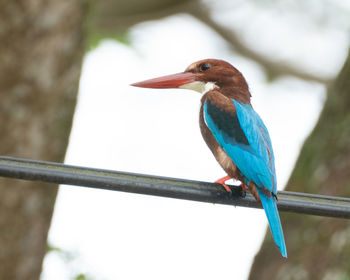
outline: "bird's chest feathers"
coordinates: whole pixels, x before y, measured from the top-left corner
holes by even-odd
[[[236,165],[234,164],[232,160],[220,146],[218,145],[214,151],[214,155],[216,159],[219,163],[222,168],[232,177],[236,177],[237,169]]]
[[[206,122],[205,118],[205,114],[202,106],[201,105],[200,116],[200,126],[202,135],[205,141],[212,152],[214,156],[222,168],[226,171],[228,175],[234,178],[238,179],[238,175],[239,173],[236,166],[232,160],[222,148],[219,144],[215,139]],[[221,106],[225,107],[225,105],[232,105],[232,101],[224,96],[220,96],[219,99],[214,100],[220,103]],[[203,96],[202,101],[202,105],[208,97],[215,98],[216,94],[207,93],[207,96]],[[226,109],[232,109],[231,107]]]

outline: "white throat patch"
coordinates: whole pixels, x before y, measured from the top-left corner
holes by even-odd
[[[216,86],[214,82],[209,82],[205,83],[200,81],[197,81],[190,83],[179,86],[179,88],[184,89],[188,89],[196,91],[201,93],[204,94],[209,91],[215,88]]]

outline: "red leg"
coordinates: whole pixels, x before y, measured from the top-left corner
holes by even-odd
[[[232,192],[229,186],[226,185],[225,182],[230,179],[233,179],[229,176],[224,176],[226,177],[223,177],[219,179],[216,181],[214,182],[217,183],[223,186],[227,192],[231,193]]]
[[[242,182],[241,187],[242,198],[243,197],[247,196],[246,195],[247,185],[246,184]]]
[[[258,203],[259,201],[260,203],[260,198],[257,191],[255,186],[253,182],[250,182],[250,185],[249,183],[248,187],[252,195],[254,196]]]
[[[242,183],[241,186],[242,192],[245,193],[247,189],[247,185],[244,183]]]

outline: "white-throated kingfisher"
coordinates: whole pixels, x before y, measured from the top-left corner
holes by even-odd
[[[273,151],[268,131],[260,117],[253,109],[250,101],[251,97],[247,82],[241,73],[230,64],[222,60],[206,59],[191,64],[184,72],[131,84],[136,87],[153,88],[178,88],[195,90],[203,94],[201,102],[199,121],[202,135],[209,148],[218,162],[228,175],[216,181],[225,187],[228,192],[230,188],[224,183],[229,179],[233,178],[242,182],[242,190],[246,190],[247,186],[256,199],[261,202],[266,214],[273,237],[283,257],[288,257],[282,228],[276,203],[277,195],[277,186]]]

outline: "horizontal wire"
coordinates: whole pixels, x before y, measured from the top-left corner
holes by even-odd
[[[158,196],[204,202],[256,208],[262,208],[260,203],[257,203],[252,195],[248,192],[243,198],[240,186],[230,186],[232,190],[232,194],[227,193],[219,184],[197,181],[139,174],[106,170],[74,166],[57,163],[31,160],[19,158],[0,156],[0,176],[27,180],[47,182],[87,187],[99,189],[118,191]],[[278,206],[279,210],[284,211],[315,215],[350,219],[350,199],[346,198],[284,191],[278,192]]]

